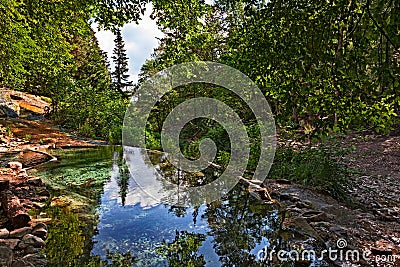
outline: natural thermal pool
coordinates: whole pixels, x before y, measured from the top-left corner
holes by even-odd
[[[140,156],[147,151],[135,149],[134,163],[138,168],[137,173],[130,173],[125,162],[122,147],[101,147],[93,149],[75,149],[55,151],[59,160],[40,167],[32,173],[45,179],[52,188],[53,201],[60,205],[50,204],[41,216],[49,215],[54,218],[47,243],[45,252],[51,266],[101,266],[119,260],[128,255],[130,261],[118,266],[271,266],[274,264],[257,262],[258,252],[266,246],[287,249],[294,244],[301,244],[306,238],[280,229],[281,216],[275,208],[260,201],[251,195],[238,184],[224,199],[205,205],[185,208],[171,206],[157,201],[140,193],[140,189],[135,181],[135,176],[157,174],[174,175],[163,162],[163,154],[149,154],[152,161],[158,163],[157,170]],[[286,266],[294,266],[291,262]],[[314,261],[311,266],[316,266]]]

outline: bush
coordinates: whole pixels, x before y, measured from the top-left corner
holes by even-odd
[[[340,200],[347,200],[347,188],[350,182],[348,178],[351,174],[350,170],[334,160],[335,152],[327,150],[323,148],[311,148],[293,149],[295,148],[281,146],[277,149],[274,162],[268,177],[274,179],[288,179],[307,186],[311,186],[316,189],[327,193]]]

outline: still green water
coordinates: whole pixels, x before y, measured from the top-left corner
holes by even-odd
[[[55,220],[49,227],[50,231],[45,251],[50,266],[299,266],[289,262],[277,265],[274,261],[261,263],[259,251],[266,247],[287,250],[302,243],[306,239],[290,232],[281,231],[281,216],[274,207],[259,201],[238,185],[223,199],[210,204],[187,208],[171,206],[157,201],[143,194],[135,181],[135,173],[129,173],[121,147],[100,147],[93,149],[75,149],[54,151],[59,160],[42,166],[31,172],[45,179],[53,193],[53,201],[57,206],[49,204],[45,211],[37,216],[49,216]],[[155,169],[163,175],[175,175],[166,164],[161,163],[165,160],[162,154],[149,154],[152,161],[158,164]],[[139,156],[132,163],[141,168],[140,176],[144,168],[154,169],[153,165]],[[314,261],[302,266],[317,266],[321,265]],[[137,149],[133,152],[141,155],[148,152]]]

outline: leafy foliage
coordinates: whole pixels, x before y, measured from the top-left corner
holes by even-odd
[[[225,63],[242,71],[258,83],[272,107],[279,126],[300,129],[309,137],[326,135],[334,131],[342,131],[348,129],[372,128],[380,132],[389,132],[398,121],[399,95],[399,59],[398,16],[394,13],[400,3],[394,1],[386,2],[378,0],[372,0],[365,2],[347,0],[318,2],[299,0],[287,2],[277,1],[224,0],[210,6],[201,1],[192,1],[184,4],[170,1],[154,1],[154,16],[165,35],[154,55],[154,59],[143,66],[142,77],[146,77],[157,71],[174,64],[196,60],[211,60]],[[218,91],[215,95],[223,95]]]
[[[50,98],[52,107],[52,118],[65,127],[76,129],[84,135],[105,139],[115,143],[120,141],[122,118],[126,103],[119,95],[111,92],[112,85],[104,54],[100,49],[90,25],[90,19],[101,4],[91,0],[79,1],[80,2],[66,0],[60,1],[24,1],[2,0],[0,4],[1,23],[0,54],[0,85],[14,89],[22,90]]]
[[[145,10],[145,5],[150,1],[146,0],[101,0],[96,3],[94,10],[95,17],[95,21],[99,23],[101,27],[111,30],[115,30],[117,28],[122,26],[126,23],[132,22],[136,22],[140,20],[140,16],[144,14]]]

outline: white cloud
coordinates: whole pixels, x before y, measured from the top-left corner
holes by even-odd
[[[145,60],[150,58],[153,51],[159,44],[159,43],[156,37],[162,37],[163,35],[161,31],[157,28],[156,22],[149,18],[152,11],[152,6],[148,3],[147,9],[142,19],[138,24],[134,23],[130,23],[124,26],[122,30],[122,34],[125,42],[125,46],[129,60],[129,73],[132,81],[137,82],[139,72],[141,67]],[[100,48],[108,53],[108,57],[110,61],[114,47],[114,42],[115,36],[109,31],[99,31],[95,33],[98,40]],[[97,29],[97,25],[93,25],[93,29]],[[111,62],[111,68],[113,68],[113,63]]]

